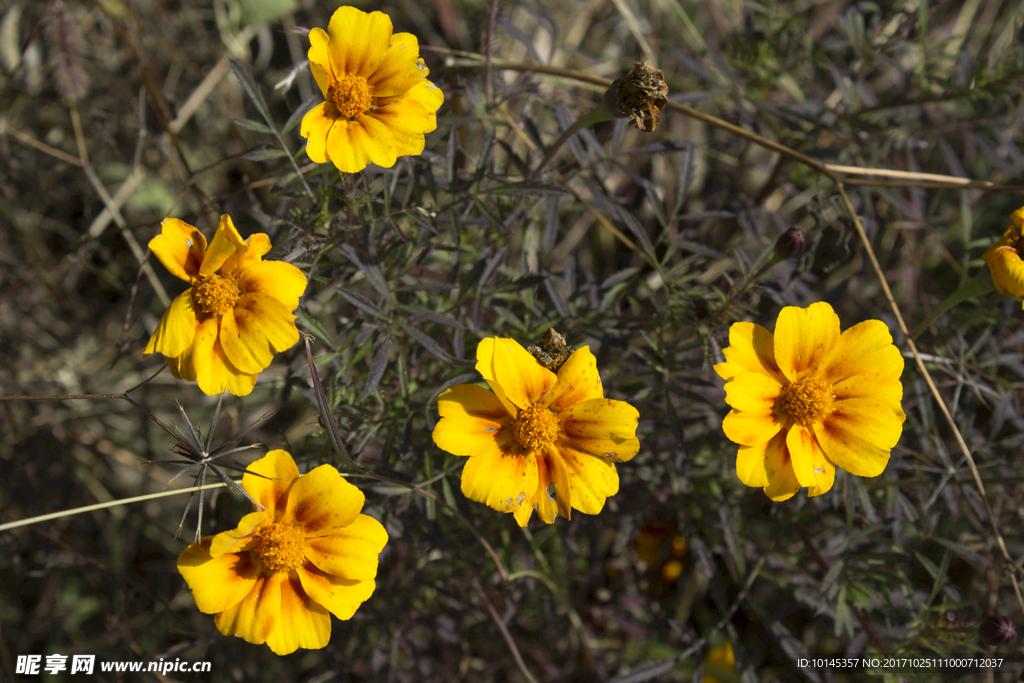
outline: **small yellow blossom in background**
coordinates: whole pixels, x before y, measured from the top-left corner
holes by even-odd
[[[746,321],[733,324],[729,335],[730,346],[722,351],[727,361],[714,367],[725,381],[726,401],[733,409],[722,423],[727,438],[741,445],[737,455],[737,475],[745,485],[762,487],[771,500],[780,501],[790,498],[803,486],[811,497],[831,490],[837,466],[857,476],[875,477],[884,470],[892,448],[898,442],[906,416],[901,408],[903,359],[883,321],[863,321],[840,334],[839,319],[829,304],[820,301],[806,308],[786,307],[779,314],[774,335],[763,327]]]
[[[1024,296],[1024,260],[1020,257],[1024,251],[1024,240],[1017,234],[1017,230],[1024,232],[1024,207],[1011,214],[1011,219],[1014,225],[1007,228],[1001,240],[991,246],[982,257],[988,265],[997,291],[1001,293],[1008,292],[1016,297]]]
[[[587,514],[599,514],[607,497],[618,492],[619,482],[614,463],[630,460],[640,449],[635,433],[639,412],[624,401],[605,399],[594,356],[586,346],[572,354],[555,375],[513,339],[486,338],[477,346],[477,368],[494,393],[475,385],[455,385],[437,399],[441,419],[433,431],[434,443],[454,455],[471,457],[463,470],[461,488],[467,497],[502,512],[512,512],[520,526],[526,526],[535,508],[543,521],[551,524],[557,514],[569,519],[571,507]]]
[[[356,173],[371,163],[391,168],[399,156],[421,154],[425,145],[424,134],[436,129],[435,113],[444,100],[442,91],[425,78],[430,72],[419,58],[417,38],[409,33],[392,34],[392,24],[388,15],[376,11],[368,14],[352,7],[340,7],[331,18],[327,31],[313,27],[309,35],[311,45],[308,55],[311,70],[326,100],[307,113],[301,122],[301,136],[308,138],[306,153],[316,163],[332,162],[343,172]]]
[[[201,613],[216,614],[215,623],[222,635],[235,635],[253,644],[266,644],[278,655],[290,654],[299,648],[320,649],[329,643],[331,631],[330,613],[346,621],[374,591],[379,555],[389,537],[380,522],[360,513],[365,499],[362,491],[344,480],[333,466],[323,465],[301,477],[291,455],[276,449],[249,466],[241,485],[264,509],[246,515],[235,530],[207,537],[189,546],[178,558],[177,567],[192,591],[195,602]]]
[[[731,641],[727,641],[709,650],[704,659],[704,663],[705,667],[709,666],[721,672],[726,673],[736,674],[737,670],[735,664],[735,656]],[[710,673],[705,673],[703,679],[705,683],[726,683]]]
[[[272,246],[266,234],[256,233],[243,241],[228,215],[222,215],[215,237],[207,248],[206,238],[194,227],[176,218],[166,218],[162,224],[162,233],[150,241],[149,248],[171,273],[192,285],[175,299],[165,313],[143,352],[144,357],[156,352],[164,355],[175,378],[196,382],[205,395],[213,395],[225,391],[241,396],[249,394],[255,384],[258,373],[270,365],[274,354],[292,347],[299,339],[292,312],[297,308],[307,283],[305,275],[294,265],[278,261],[261,261]]]

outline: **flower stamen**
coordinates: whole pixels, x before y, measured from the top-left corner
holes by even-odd
[[[211,317],[223,315],[233,308],[241,294],[241,290],[234,278],[214,272],[192,287],[193,301],[201,317]]]
[[[797,381],[782,389],[775,401],[775,408],[793,421],[808,426],[819,422],[834,410],[832,406],[835,396],[832,390],[832,385],[815,379],[806,378]]]
[[[342,118],[352,120],[370,110],[373,106],[372,88],[364,77],[350,74],[344,74],[328,88],[328,97],[334,104]]]
[[[513,425],[513,432],[515,440],[525,449],[532,451],[554,442],[559,432],[559,423],[554,414],[547,406],[538,403],[520,411]]]
[[[257,533],[258,544],[255,550],[265,566],[273,571],[284,570],[289,570],[302,564],[304,560],[304,540],[298,529],[291,524],[274,523],[266,526]]]

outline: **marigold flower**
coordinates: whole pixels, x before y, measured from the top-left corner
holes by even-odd
[[[215,614],[215,624],[223,635],[235,635],[253,644],[266,644],[278,655],[289,654],[299,648],[318,649],[328,645],[331,631],[330,613],[346,621],[374,591],[379,555],[389,537],[380,522],[360,513],[365,497],[359,489],[344,480],[333,466],[323,465],[301,476],[289,452],[274,450],[248,467],[241,486],[264,508],[244,516],[236,529],[195,542],[179,555],[177,567],[192,591],[197,606],[202,613]]]
[[[737,456],[737,476],[747,486],[760,486],[773,501],[790,499],[802,486],[813,497],[831,490],[837,466],[857,476],[875,477],[884,470],[892,448],[898,442],[906,416],[901,408],[903,360],[885,324],[877,320],[863,321],[840,334],[838,317],[827,303],[819,302],[807,308],[785,307],[779,315],[774,335],[759,325],[743,322],[733,324],[729,334],[730,346],[722,351],[727,361],[714,367],[725,381],[726,401],[733,409],[722,422],[726,437],[740,445]]]
[[[444,100],[442,91],[425,78],[430,72],[419,57],[417,38],[409,33],[392,34],[392,24],[388,15],[376,11],[368,14],[352,7],[340,7],[331,18],[327,31],[313,27],[309,35],[311,45],[308,55],[311,70],[326,100],[307,113],[301,122],[301,136],[308,138],[306,153],[317,164],[330,160],[343,172],[356,173],[371,163],[387,168],[392,167],[399,156],[421,154],[425,145],[424,134],[436,129],[435,113]]]
[[[624,401],[605,399],[594,356],[586,346],[573,353],[555,375],[512,339],[486,338],[477,346],[477,368],[494,393],[475,385],[455,385],[437,399],[441,419],[433,431],[434,442],[445,451],[470,458],[463,470],[461,488],[467,497],[502,512],[512,512],[520,526],[526,526],[535,508],[543,521],[551,524],[557,514],[569,519],[571,507],[587,514],[599,514],[607,497],[617,493],[619,482],[614,463],[630,460],[640,449],[635,433],[639,411]]]
[[[707,652],[703,662],[706,667],[710,666],[719,671],[724,673],[737,674],[735,662],[735,656],[731,641],[727,640],[722,644],[711,649]],[[725,682],[709,673],[705,673],[703,679],[705,683],[723,683]]]
[[[1024,206],[1011,214],[1011,219],[1014,225],[1007,228],[1001,240],[991,246],[982,257],[988,265],[997,291],[1001,293],[1009,292],[1016,297],[1024,296],[1024,261],[1021,256],[1024,252],[1024,240],[1017,234],[1017,230],[1024,232]]]
[[[165,356],[175,378],[198,382],[200,389],[209,396],[225,391],[241,396],[250,394],[258,373],[270,365],[274,354],[292,347],[299,339],[292,312],[297,308],[307,282],[305,275],[294,265],[277,261],[264,262],[261,257],[272,248],[267,234],[255,233],[243,241],[229,216],[223,214],[214,237],[208,248],[205,237],[194,227],[176,218],[166,218],[162,223],[162,233],[150,241],[149,248],[172,274],[190,283],[191,287],[175,299],[163,316],[143,353],[144,358],[157,351]]]

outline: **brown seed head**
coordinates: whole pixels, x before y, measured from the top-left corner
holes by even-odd
[[[667,103],[668,88],[661,70],[647,66],[646,60],[635,62],[633,69],[624,77],[613,82],[605,96],[608,108],[619,118],[629,117],[637,128],[651,133],[655,129],[660,119],[661,110]]]

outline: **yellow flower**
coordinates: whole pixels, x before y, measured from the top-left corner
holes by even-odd
[[[587,514],[599,514],[607,497],[617,493],[619,482],[614,463],[630,460],[640,449],[635,434],[639,412],[628,403],[604,398],[595,358],[587,346],[574,352],[555,375],[512,339],[486,338],[478,344],[476,366],[494,393],[475,385],[455,385],[437,399],[441,419],[433,431],[434,442],[445,451],[470,458],[463,470],[461,488],[466,497],[503,512],[513,512],[519,526],[526,526],[535,507],[544,523],[552,523],[556,514],[569,518],[571,507]]]
[[[707,653],[704,659],[704,665],[712,667],[717,670],[724,673],[730,673],[735,675],[737,671],[735,664],[735,656],[731,641],[727,641],[722,644],[711,649]],[[703,677],[704,683],[725,683],[724,681],[706,672]]]
[[[808,495],[815,496],[831,490],[837,466],[859,476],[876,476],[884,470],[892,448],[898,442],[906,416],[901,408],[903,359],[884,323],[876,320],[863,321],[840,334],[838,317],[827,303],[819,302],[807,308],[785,307],[779,315],[774,335],[759,325],[743,322],[732,324],[729,337],[730,346],[722,351],[727,361],[714,367],[725,381],[726,401],[733,409],[722,422],[726,437],[740,445],[737,457],[737,475],[746,486],[760,486],[773,501],[787,500],[802,487],[809,487]]]
[[[196,228],[176,218],[166,218],[162,224],[162,233],[150,241],[149,248],[172,274],[190,283],[191,287],[175,299],[165,313],[143,352],[143,357],[158,351],[165,356],[175,378],[198,382],[200,389],[209,396],[224,391],[243,397],[251,392],[258,373],[270,364],[274,354],[291,348],[299,339],[293,313],[308,282],[302,272],[292,264],[274,261],[262,262],[262,256],[272,248],[267,235],[258,232],[243,241],[228,215],[223,215],[209,249],[205,238]]]
[[[991,246],[982,257],[988,265],[996,288],[999,293],[1009,292],[1016,297],[1024,296],[1024,262],[1020,256],[1024,249],[1024,245],[1013,226],[1007,228],[1001,240]],[[1011,214],[1011,219],[1018,230],[1024,230],[1024,207]]]
[[[346,621],[374,591],[379,554],[389,538],[380,522],[360,513],[365,498],[361,491],[344,480],[330,465],[322,465],[301,477],[291,455],[276,449],[248,467],[242,486],[264,509],[245,515],[236,529],[195,542],[179,555],[177,566],[192,591],[195,602],[201,613],[216,614],[215,624],[223,635],[236,635],[253,644],[266,644],[278,655],[289,654],[299,648],[316,649],[328,645],[331,631],[330,613]]]
[[[331,18],[327,32],[313,27],[309,35],[311,45],[308,55],[311,70],[326,100],[305,115],[301,124],[301,136],[308,138],[306,153],[317,164],[330,160],[343,172],[356,173],[371,163],[387,168],[392,167],[399,156],[421,154],[425,144],[424,134],[436,128],[435,112],[443,102],[443,92],[424,77],[430,72],[419,58],[417,38],[409,33],[392,34],[391,18],[380,12],[366,13],[352,7],[340,7]]]

